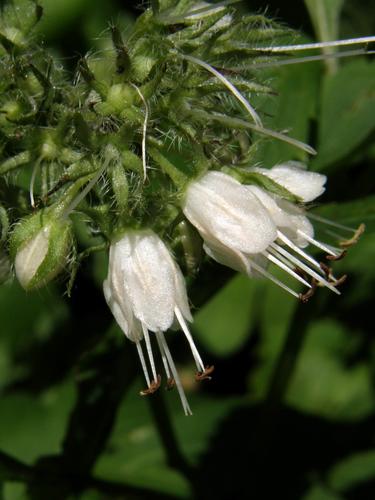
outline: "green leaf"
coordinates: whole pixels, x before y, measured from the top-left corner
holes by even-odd
[[[255,302],[255,295],[257,288],[257,282],[242,275],[237,275],[223,288],[195,315],[194,324],[194,330],[197,337],[208,350],[218,356],[227,356],[238,350],[244,343],[250,334],[254,319],[255,312],[254,308]]]
[[[305,0],[305,4],[309,12],[318,40],[324,42],[337,39],[339,35],[339,17],[345,0]],[[328,70],[332,72],[337,69],[337,60],[332,58],[324,60]],[[331,47],[327,47],[323,49],[323,53],[327,54],[331,54],[335,52],[335,49]]]
[[[259,364],[251,374],[250,385],[251,393],[254,398],[262,398],[267,391],[274,367],[285,341],[295,309],[298,305],[298,301],[269,281],[264,284],[264,293],[261,297],[260,314],[260,340],[257,352],[259,359]],[[276,277],[284,282],[288,281],[282,273],[278,270],[271,270]]]
[[[322,320],[312,324],[309,330],[302,350],[299,355],[296,368],[288,390],[287,399],[289,404],[303,411],[328,418],[339,420],[355,420],[369,415],[375,408],[375,403],[372,389],[370,367],[362,361],[348,368],[345,363],[345,352],[355,345],[355,337],[334,320]]]
[[[302,498],[301,500],[345,500],[340,496],[331,491],[327,488],[322,485],[314,485]]]
[[[316,63],[305,64],[281,67],[267,73],[268,77],[272,79],[272,86],[278,95],[275,99],[259,96],[259,105],[264,115],[264,124],[273,130],[288,131],[288,135],[301,141],[309,142],[311,119],[315,117],[318,97],[318,87],[320,76],[320,65]],[[255,163],[259,162],[262,166],[270,167],[283,161],[294,160],[306,161],[307,157],[306,153],[292,146],[277,140],[263,140],[256,155]],[[255,98],[253,105],[256,105],[257,99]]]
[[[25,484],[19,483],[15,483],[5,482],[3,488],[3,495],[0,500],[28,500],[27,490],[27,486]]]
[[[94,472],[95,477],[108,480],[124,482],[129,485],[152,489],[158,492],[175,495],[182,498],[192,498],[189,484],[182,474],[166,464],[165,453],[151,415],[148,410],[147,400],[138,395],[141,387],[137,385],[130,388],[129,392],[119,410],[115,426],[106,450],[97,461]],[[173,392],[168,393],[168,407],[183,453],[190,462],[197,464],[200,456],[206,448],[219,423],[238,402],[237,398],[224,398],[216,399],[187,394],[191,406],[196,416],[188,419],[183,413],[177,393]],[[199,425],[196,424],[199,417]]]
[[[3,395],[1,403],[0,424],[0,449],[6,453],[26,463],[30,464],[43,454],[51,454],[60,452],[66,423],[74,402],[75,394],[72,384],[67,384],[52,388],[39,396],[22,394]]]
[[[360,146],[363,142],[375,128],[375,63],[360,59],[356,59],[342,67],[339,71],[332,75],[327,76],[324,82],[322,94],[320,123],[318,143],[318,156],[312,164],[315,170],[323,170],[342,160]]]
[[[339,462],[330,470],[328,482],[333,489],[337,491],[344,492],[361,483],[368,481],[372,481],[375,475],[375,449],[358,452],[346,457]]]

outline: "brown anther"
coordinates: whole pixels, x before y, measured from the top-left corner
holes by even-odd
[[[343,248],[348,248],[356,244],[358,241],[361,235],[364,233],[365,229],[365,224],[363,223],[362,222],[356,230],[352,238],[339,242],[339,246]]]
[[[325,276],[328,280],[331,279],[332,275],[332,269],[327,265],[323,262],[319,262],[320,266],[325,275]]]
[[[157,380],[153,380],[148,388],[140,391],[140,395],[143,396],[147,396],[156,392],[159,388],[161,384],[161,377],[159,374],[157,377]]]
[[[330,261],[337,261],[342,259],[346,256],[347,252],[348,251],[344,250],[338,255],[326,255],[326,259]]]
[[[211,380],[212,377],[210,376],[213,372],[214,370],[214,366],[212,365],[210,366],[206,366],[204,371],[202,372],[197,372],[195,375],[195,380],[198,381],[207,380]]]
[[[166,388],[168,391],[173,389],[175,386],[175,381],[173,377],[169,377],[166,384]]]
[[[317,288],[318,283],[317,282],[315,279],[312,279],[311,284],[312,288],[307,291],[307,292],[302,294],[301,292],[299,295],[299,299],[300,299],[302,303],[307,303],[312,296],[314,295]]]
[[[341,285],[346,281],[347,277],[347,275],[344,275],[339,278],[335,280],[331,281],[331,285],[332,284],[336,287]]]

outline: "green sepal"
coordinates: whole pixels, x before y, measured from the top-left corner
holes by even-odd
[[[13,261],[15,260],[18,253],[21,250],[41,231],[48,227],[50,228],[48,239],[48,250],[43,260],[34,275],[24,288],[27,290],[35,289],[43,286],[57,275],[65,265],[73,241],[72,234],[72,224],[70,219],[56,218],[55,214],[49,209],[45,209],[21,220],[16,226],[10,238],[10,254]]]
[[[120,162],[116,162],[111,169],[110,176],[111,174],[112,187],[118,209],[120,214],[122,214],[126,211],[128,206],[127,202],[128,202],[129,187],[127,177],[123,166]]]
[[[302,203],[303,201],[301,198],[292,193],[287,189],[279,184],[275,181],[269,177],[258,172],[253,172],[233,167],[224,167],[222,171],[230,175],[238,180],[243,184],[248,185],[255,185],[267,191],[291,202],[296,203]]]

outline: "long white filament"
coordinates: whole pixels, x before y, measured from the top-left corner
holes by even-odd
[[[270,253],[264,252],[263,253],[268,260],[276,265],[292,276],[298,281],[300,282],[309,288],[311,288],[311,285],[299,275],[288,266],[280,259],[270,251]]]
[[[147,328],[142,323],[142,327],[147,351],[150,364],[153,376],[155,383],[158,379],[155,366],[150,338],[149,335]]]
[[[249,259],[250,268],[254,268],[258,273],[264,276],[269,279],[281,288],[283,289],[292,295],[297,298],[299,298],[299,294],[286,285],[262,267],[254,262],[253,260]]]
[[[309,275],[315,279],[320,283],[321,283],[336,294],[340,295],[340,292],[324,278],[306,265],[277,244],[271,244],[279,253],[283,255],[298,267],[304,271]]]
[[[334,250],[333,247],[327,245],[311,237],[300,230],[296,230],[298,231],[296,232],[308,241],[313,245],[322,250],[326,252],[334,257],[337,257],[338,255],[337,251]]]
[[[140,342],[137,342],[136,345],[138,353],[141,363],[145,378],[146,382],[148,387],[150,387],[150,380],[148,372],[147,367]]]
[[[182,58],[189,61],[202,67],[215,76],[223,83],[238,100],[245,108],[249,113],[253,119],[258,128],[263,128],[262,122],[259,116],[255,110],[245,98],[234,85],[217,70],[207,63],[199,59],[189,55],[181,55]]]
[[[193,415],[188,402],[180,379],[176,368],[171,354],[164,336],[162,332],[156,332],[156,335],[159,339],[160,344],[162,347],[162,352],[164,352],[167,359],[172,372],[181,401],[185,415]]]
[[[139,88],[134,84],[131,85],[136,89],[136,90],[142,101],[144,105],[145,111],[145,116],[143,124],[142,147],[142,153],[143,175],[144,182],[147,178],[147,166],[146,147],[146,143],[147,129],[149,117],[149,107],[147,102],[145,98]]]
[[[280,240],[290,248],[305,259],[305,260],[309,262],[313,265],[321,272],[321,268],[319,262],[318,262],[312,257],[307,253],[305,252],[295,244],[281,232],[279,231],[278,230],[277,235],[279,240]]]
[[[156,335],[156,337],[161,355],[164,368],[168,379],[172,378],[171,377],[171,374],[169,368],[168,361],[166,357],[165,351],[162,344],[160,340],[160,336],[158,335]]]
[[[178,307],[176,306],[174,310],[177,320],[181,327],[186,337],[192,352],[197,368],[199,372],[204,372],[205,368],[202,360],[200,356],[185,320]]]

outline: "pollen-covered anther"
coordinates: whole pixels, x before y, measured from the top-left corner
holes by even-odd
[[[166,390],[170,391],[170,390],[174,389],[174,388],[176,384],[175,379],[173,377],[169,377],[167,380],[166,386]]]
[[[150,395],[154,393],[160,388],[161,382],[161,377],[162,376],[158,375],[156,380],[153,380],[148,388],[140,391],[140,395],[142,396],[146,396]]]
[[[342,259],[346,256],[347,252],[348,251],[344,250],[342,252],[336,255],[330,255],[330,254],[325,256],[325,258],[329,261],[338,261]]]
[[[212,379],[211,374],[212,374],[214,370],[214,366],[212,365],[210,366],[206,366],[204,370],[205,371],[197,372],[195,375],[195,380],[198,381],[206,380],[210,380]]]
[[[302,303],[307,303],[312,297],[315,293],[317,288],[320,284],[314,277],[311,282],[311,287],[307,292],[299,294],[299,299],[300,299]]]
[[[342,248],[348,248],[358,243],[358,241],[360,237],[364,232],[366,228],[365,224],[361,223],[357,229],[355,231],[352,237],[352,238],[345,240],[339,242],[339,246]]]

